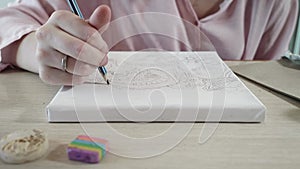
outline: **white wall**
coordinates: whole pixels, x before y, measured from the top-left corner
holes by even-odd
[[[0,8],[6,7],[7,5],[7,3],[15,1],[16,0],[0,0]]]

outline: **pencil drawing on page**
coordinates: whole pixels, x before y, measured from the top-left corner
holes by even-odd
[[[210,53],[199,55],[192,53],[188,55],[180,55],[180,53],[156,52],[158,53],[149,53],[149,55],[139,55],[137,54],[125,57],[122,55],[115,55],[109,59],[108,65],[106,65],[108,72],[107,76],[113,86],[118,88],[143,89],[153,89],[166,87],[171,88],[178,88],[182,89],[199,87],[208,91],[218,90],[226,88],[237,88],[239,84],[238,80],[230,69],[221,62],[217,55],[213,55]],[[100,77],[100,75],[96,73],[90,77],[89,83],[95,83],[100,85],[105,84],[104,80]]]

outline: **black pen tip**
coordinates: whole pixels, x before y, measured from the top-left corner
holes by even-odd
[[[108,80],[106,81],[108,86],[110,83],[108,79],[106,79]]]

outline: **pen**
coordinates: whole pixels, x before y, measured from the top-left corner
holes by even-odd
[[[68,4],[71,9],[73,13],[80,17],[81,19],[85,19],[84,18],[78,5],[76,0],[67,0]],[[110,83],[106,76],[107,72],[106,68],[104,67],[98,67],[98,71],[99,71],[103,78],[109,86]]]

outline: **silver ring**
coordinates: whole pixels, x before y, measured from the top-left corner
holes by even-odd
[[[62,70],[66,72],[67,70],[67,58],[69,58],[65,55],[62,59],[61,62]]]

